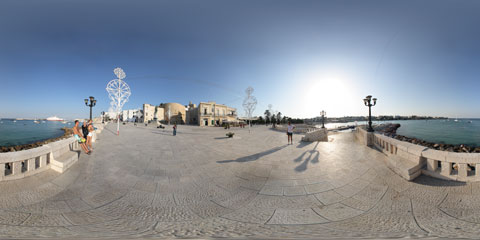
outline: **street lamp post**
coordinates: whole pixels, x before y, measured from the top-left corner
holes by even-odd
[[[93,96],[90,96],[89,99],[85,99],[84,102],[85,100],[85,105],[89,107],[90,107],[90,120],[92,120],[92,108],[96,105],[96,101]],[[90,103],[89,105],[89,101],[90,99]]]
[[[326,112],[323,110],[320,112],[320,114],[322,117],[322,128],[326,128],[325,127],[324,125]]]
[[[363,98],[365,106],[367,106],[369,109],[369,119],[368,123],[369,125],[367,131],[368,132],[374,132],[374,129],[372,127],[371,108],[371,107],[376,105],[376,98],[372,98],[371,94],[370,96],[369,94],[364,100]],[[372,105],[372,101],[373,99],[373,103]]]
[[[102,124],[105,123],[105,113],[103,110],[101,114],[102,114]]]

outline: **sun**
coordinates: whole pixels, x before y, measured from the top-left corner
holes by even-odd
[[[306,80],[305,92],[303,96],[303,106],[305,106],[304,112],[305,112],[312,116],[318,116],[320,111],[324,109],[327,113],[327,116],[332,116],[336,117],[348,115],[348,114],[352,108],[352,103],[353,99],[351,86],[348,83],[348,79],[344,74],[334,73],[321,73],[308,76]]]

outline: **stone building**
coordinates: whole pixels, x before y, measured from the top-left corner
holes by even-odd
[[[143,104],[143,117],[142,122],[146,123],[150,121],[154,120],[155,116],[155,110],[156,106],[148,104]]]
[[[196,104],[192,104],[192,103],[190,100],[188,107],[187,105],[186,116],[186,124],[193,125],[198,125],[198,109]]]
[[[237,122],[237,115],[236,108],[229,107],[223,104],[218,104],[212,101],[207,102],[200,102],[198,107],[190,109],[191,113],[189,118],[192,119],[192,124],[196,124],[200,126],[220,126],[224,123],[231,122]]]
[[[178,103],[162,103],[158,106],[147,104],[143,104],[143,116],[142,122],[146,123],[152,121],[158,121],[164,123],[171,123],[184,124],[186,121],[186,107]]]
[[[159,108],[163,109],[164,114],[163,121],[167,123],[174,124],[174,123],[179,124],[185,124],[186,122],[186,106],[183,105],[178,103],[163,103],[161,104],[160,104]]]

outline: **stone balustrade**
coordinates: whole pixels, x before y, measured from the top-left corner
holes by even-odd
[[[303,136],[302,141],[308,142],[321,141],[328,141],[328,130],[325,128],[322,128],[318,129],[313,130],[315,131],[306,132],[304,138]]]
[[[0,153],[0,181],[20,179],[25,177],[30,176],[49,169],[62,173],[75,163],[78,159],[80,152],[80,146],[73,136],[59,141],[52,142],[36,148],[13,152]],[[103,124],[96,124],[97,129],[95,132],[94,137],[103,130],[104,126]]]
[[[423,173],[430,176],[443,179],[460,181],[469,182],[480,181],[480,153],[462,153],[441,151],[433,149],[428,149],[423,152],[423,156],[427,159],[427,166]]]
[[[480,153],[461,153],[441,151],[399,140],[376,133],[368,133],[365,129],[358,127],[355,133],[355,137],[361,144],[373,147],[379,150],[388,156],[387,161],[387,165],[395,172],[407,180],[412,180],[422,173],[429,176],[442,179],[469,182],[480,181]]]

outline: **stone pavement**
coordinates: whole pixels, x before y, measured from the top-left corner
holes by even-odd
[[[77,164],[62,175],[50,170],[21,180],[0,182],[0,238],[170,238],[174,237],[205,238],[217,237],[260,238],[325,238],[386,237],[463,237],[478,238],[480,231],[480,184],[468,184],[444,181],[422,176],[411,182],[405,181],[386,167],[383,154],[354,142],[353,133],[341,133],[330,137],[330,142],[298,143],[302,135],[294,135],[295,145],[286,145],[286,134],[258,126],[249,134],[247,129],[229,129],[236,133],[234,138],[225,138],[225,129],[179,126],[177,136],[172,136],[170,130],[160,130],[150,127],[128,125],[122,126],[120,136],[114,135],[116,125],[111,124],[100,134],[92,156],[82,154]]]

